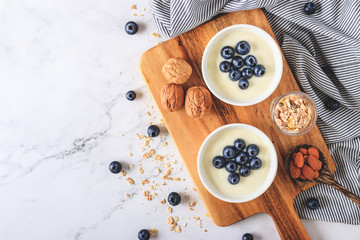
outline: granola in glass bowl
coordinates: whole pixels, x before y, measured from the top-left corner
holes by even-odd
[[[292,91],[294,92],[289,92],[273,100],[271,104],[271,112],[272,118],[277,128],[282,132],[288,135],[294,136],[298,136],[307,133],[315,125],[317,116],[317,111],[316,106],[314,102],[311,97],[304,93],[297,91]]]

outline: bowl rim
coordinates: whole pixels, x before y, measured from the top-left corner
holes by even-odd
[[[206,85],[209,89],[217,98],[226,103],[237,106],[247,106],[254,105],[261,102],[270,96],[276,89],[279,84],[282,77],[283,69],[283,63],[282,54],[280,49],[277,43],[267,32],[260,28],[253,25],[245,24],[237,24],[225,28],[220,31],[213,36],[210,40],[206,46],[203,54],[201,67],[202,69],[202,76]],[[215,42],[226,33],[235,30],[233,29],[238,29],[242,30],[246,29],[256,33],[262,36],[267,41],[271,48],[276,62],[278,62],[273,80],[269,87],[260,95],[254,98],[245,100],[237,101],[231,99],[223,95],[217,91],[216,87],[212,85],[210,79],[208,75],[207,67],[208,57],[211,49]]]
[[[289,136],[299,136],[303,135],[307,133],[315,126],[317,119],[318,115],[318,111],[314,100],[307,94],[303,92],[299,91],[290,91],[280,96],[275,98],[271,101],[270,108],[270,114],[274,124],[279,131]],[[297,132],[289,131],[282,130],[276,123],[275,118],[275,108],[279,101],[285,97],[292,94],[299,95],[301,96],[299,97],[305,98],[311,103],[313,110],[314,114],[314,118],[312,122],[302,131]]]
[[[253,126],[247,124],[237,123],[232,123],[220,127],[211,132],[206,138],[203,142],[199,150],[197,160],[197,168],[200,179],[202,183],[205,187],[211,194],[217,198],[226,202],[237,203],[241,203],[250,201],[261,196],[264,192],[268,190],[275,178],[277,173],[278,163],[278,159],[276,150],[272,142],[268,136],[259,129]],[[249,130],[255,133],[264,141],[270,146],[270,169],[267,177],[263,184],[256,190],[246,195],[238,197],[233,197],[222,194],[220,194],[210,182],[206,178],[203,167],[201,165],[203,162],[203,157],[205,149],[207,146],[209,141],[219,133],[224,130],[229,128],[240,128]]]

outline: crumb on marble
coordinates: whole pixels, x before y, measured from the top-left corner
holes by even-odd
[[[194,200],[193,201],[187,204],[187,206],[192,208],[196,206],[197,202],[198,201]]]
[[[172,208],[168,206],[167,207],[167,211],[168,213],[172,213]]]
[[[127,193],[125,194],[126,198],[129,198],[131,196],[129,195],[131,194]]]
[[[155,236],[158,232],[159,231],[155,228],[151,229],[150,228],[150,232],[149,230],[151,238],[154,238]]]
[[[129,168],[131,169],[135,167],[131,164],[129,164]]]
[[[153,199],[152,195],[148,195],[147,198],[148,201],[151,201]]]
[[[169,144],[165,141],[162,145],[163,147],[164,145],[164,147],[168,145]]]
[[[126,180],[128,184],[133,185],[135,183],[133,179],[129,177],[126,179]]]
[[[131,153],[129,153],[128,156],[131,157],[134,155]]]
[[[143,192],[143,196],[145,197],[149,196],[150,192],[147,190]]]
[[[161,37],[160,36],[158,33],[153,32],[152,35],[153,37],[157,39]]]
[[[145,185],[149,183],[149,180],[146,179],[141,181],[141,185]]]
[[[180,177],[174,177],[174,181],[180,181]]]
[[[149,116],[151,116],[151,113],[148,111],[145,113]]]
[[[160,202],[161,204],[165,204],[166,202],[165,198],[164,200],[163,198]]]
[[[136,4],[132,4],[130,8],[132,10],[137,9],[137,5]]]
[[[126,176],[126,172],[123,170],[121,170],[121,174],[122,176]]]
[[[141,167],[139,167],[139,170],[140,174],[143,174],[144,172],[143,168]]]

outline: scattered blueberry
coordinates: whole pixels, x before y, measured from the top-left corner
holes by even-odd
[[[156,137],[160,134],[160,130],[158,126],[154,125],[152,125],[148,127],[147,132],[150,137]]]
[[[221,56],[225,59],[232,59],[230,58],[234,57],[235,51],[232,47],[228,46],[226,46],[222,48],[221,51]]]
[[[236,141],[235,139],[234,146],[238,151],[242,151],[245,147],[246,146],[245,141],[241,139],[237,139]]]
[[[316,4],[312,2],[307,2],[304,6],[304,10],[306,14],[310,15],[314,13],[315,13],[315,12],[317,8],[316,9]]]
[[[226,159],[230,159],[235,158],[236,154],[236,149],[232,146],[226,146],[223,150],[223,155]]]
[[[148,230],[144,229],[143,229],[139,231],[138,235],[138,239],[141,240],[149,240],[150,238],[150,232]]]
[[[248,233],[246,233],[242,236],[242,240],[253,240],[254,239],[252,234]]]
[[[244,61],[242,57],[240,56],[234,56],[231,61],[232,64],[235,69],[239,69],[244,65]]]
[[[238,86],[243,90],[245,90],[249,87],[249,83],[247,79],[242,79],[238,82]]]
[[[237,165],[236,162],[232,161],[228,161],[225,165],[225,169],[230,173],[234,173],[237,169]]]
[[[253,70],[255,76],[260,77],[265,74],[266,70],[264,66],[262,65],[256,65]]]
[[[262,165],[262,161],[258,158],[257,157],[253,157],[250,161],[250,168],[255,170],[259,169]]]
[[[242,166],[240,169],[239,173],[240,175],[245,177],[249,176],[251,172],[250,168],[246,166]]]
[[[168,201],[170,205],[174,206],[178,206],[176,205],[180,204],[181,200],[181,196],[176,192],[171,192],[168,197]]]
[[[241,55],[245,55],[249,53],[250,49],[250,44],[246,41],[239,41],[241,42],[237,43],[236,48],[236,52],[240,54]]]
[[[242,151],[243,152],[241,152],[236,156],[235,160],[238,164],[243,165],[244,165],[248,162],[249,158],[248,154],[247,153]]]
[[[253,75],[253,72],[251,68],[243,68],[241,71],[241,76],[246,79],[250,79]]]
[[[231,69],[231,63],[227,61],[222,61],[219,66],[221,72],[229,72]]]
[[[241,72],[239,70],[235,69],[234,69],[230,71],[229,76],[232,81],[236,81],[240,79],[241,77]]]
[[[255,67],[257,63],[257,58],[256,60],[255,56],[251,55],[247,55],[244,60],[246,65],[250,67]]]
[[[247,152],[250,157],[255,157],[259,152],[260,151],[258,146],[254,144],[251,144],[247,146]]]
[[[316,198],[309,198],[308,200],[307,198],[306,205],[310,210],[315,210],[319,208],[320,206],[319,200]]]
[[[127,22],[125,26],[125,30],[127,34],[132,35],[136,34],[138,30],[138,26],[137,23],[133,22],[134,21],[131,21]]]
[[[226,162],[224,158],[220,156],[216,156],[213,160],[213,163],[214,167],[219,169],[224,167]]]
[[[340,103],[337,100],[330,98],[325,102],[325,108],[327,108],[329,110],[334,111],[332,110],[336,110],[340,107]]]
[[[131,90],[132,91],[128,91],[126,94],[126,96],[127,100],[131,101],[135,100],[136,96],[136,93],[135,92]]]
[[[111,162],[109,166],[109,170],[113,173],[116,174],[120,173],[121,169],[122,171],[122,166],[120,162],[116,161],[112,161],[114,162]]]
[[[230,175],[229,173],[228,179],[229,183],[234,185],[235,184],[239,183],[240,179],[240,177],[238,173],[231,173]]]

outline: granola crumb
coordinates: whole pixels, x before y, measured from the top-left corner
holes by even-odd
[[[128,193],[127,192],[125,196],[127,197],[125,198],[128,198],[130,197],[130,194]]]
[[[187,206],[192,208],[196,206],[197,201],[195,200],[193,200],[193,201],[187,204]]]
[[[137,5],[136,4],[132,4],[134,5],[131,5],[130,9],[132,10],[137,9]]]
[[[129,168],[132,169],[134,166],[131,164],[129,164]]]
[[[155,236],[158,232],[159,231],[155,228],[149,230],[151,238],[154,238]]]
[[[149,154],[154,155],[155,154],[155,150],[154,149],[150,149]]]
[[[122,176],[126,176],[126,172],[123,170],[121,170],[121,174]]]
[[[128,156],[131,157],[134,155],[131,153],[129,153]]]
[[[164,186],[168,184],[164,181],[162,184]]]
[[[176,181],[180,181],[180,177],[174,177],[175,182]]]
[[[145,179],[146,180],[142,180],[141,183],[143,185],[145,185],[149,183],[149,180]]]
[[[149,116],[151,116],[151,113],[148,111],[145,113]]]
[[[189,195],[187,193],[185,196],[186,199],[189,199]]]
[[[155,198],[158,194],[156,193],[155,193],[153,194]]]
[[[204,231],[204,232],[208,232],[205,228]]]
[[[165,126],[166,125],[164,119],[160,119],[160,125],[164,125]]]
[[[161,171],[158,167],[157,172],[160,173],[161,173]]]
[[[150,194],[148,190],[147,190],[143,192],[143,196],[146,197],[150,195],[148,194]]]
[[[167,223],[170,225],[174,223],[174,220],[170,215],[167,220]]]
[[[172,213],[172,208],[168,206],[167,207],[167,211],[168,213]]]
[[[152,195],[148,195],[147,198],[148,201],[151,201],[153,199]]]
[[[179,218],[176,216],[174,216],[174,221],[177,222],[178,222]]]
[[[175,228],[175,232],[178,233],[182,232],[181,231],[181,228],[178,224]]]
[[[160,39],[160,35],[157,33],[153,32],[152,35],[153,37],[158,39],[159,37]]]
[[[165,204],[166,202],[165,198],[164,200],[163,198],[160,202],[161,204]]]
[[[129,177],[126,179],[126,180],[128,184],[133,185],[135,183],[133,179]]]
[[[169,144],[165,141],[162,145],[163,147],[164,145],[164,147],[168,145]]]
[[[144,171],[141,166],[140,168],[139,166],[139,171],[141,175],[142,173],[143,175]]]
[[[148,124],[149,126],[153,124],[152,123],[151,120]]]

